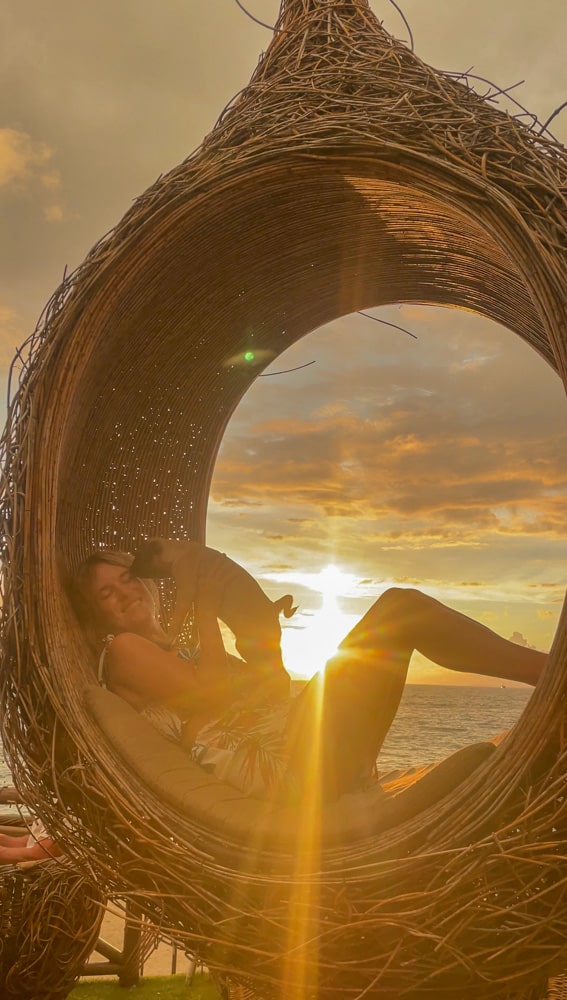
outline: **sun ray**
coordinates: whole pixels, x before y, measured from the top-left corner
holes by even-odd
[[[308,677],[324,670],[326,662],[336,651],[338,645],[354,624],[359,616],[343,612],[339,599],[346,592],[352,591],[356,578],[333,564],[327,564],[319,572],[299,574],[298,582],[320,596],[321,602],[319,607],[313,610],[300,608],[297,614],[287,627],[284,622],[282,638],[282,648],[284,661],[292,674]]]
[[[298,833],[293,881],[290,899],[287,941],[281,997],[290,1000],[300,1000],[318,993],[318,968],[320,925],[320,883],[321,819],[322,798],[319,778],[320,770],[323,693],[324,689],[324,675],[320,674],[314,682],[316,686],[314,693],[316,701],[311,738],[305,749],[304,767],[309,779],[305,784],[301,808],[298,812],[300,827]]]

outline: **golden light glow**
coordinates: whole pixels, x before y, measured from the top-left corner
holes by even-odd
[[[300,609],[289,628],[284,628],[282,636],[282,648],[285,665],[293,674],[309,677],[324,670],[325,663],[336,651],[338,645],[358,619],[358,615],[345,613],[341,608],[338,599],[352,588],[355,578],[350,574],[344,572],[334,564],[328,564],[317,573],[296,574],[297,583],[305,585],[322,596],[321,606],[311,614],[302,613]]]
[[[321,934],[320,889],[321,821],[322,798],[320,781],[322,700],[324,688],[324,676],[319,676],[316,682],[315,701],[311,739],[305,746],[304,766],[310,778],[305,787],[309,789],[309,795],[305,797],[298,815],[300,826],[295,857],[295,866],[291,883],[286,953],[284,959],[281,993],[282,1000],[300,1000],[317,994],[318,982],[319,939]]]

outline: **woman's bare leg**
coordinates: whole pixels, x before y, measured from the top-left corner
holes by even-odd
[[[479,623],[447,607],[417,590],[392,588],[382,595],[341,643],[337,654],[328,662],[325,675],[331,709],[329,728],[338,731],[354,762],[361,759],[375,760],[396,714],[404,688],[411,654],[417,650],[439,665],[453,670],[523,682],[535,685],[547,660],[547,654],[520,646],[503,638]]]
[[[440,666],[460,672],[468,672],[536,685],[547,660],[547,654],[517,644],[500,636],[482,624],[448,607],[418,590],[391,588],[380,597],[338,647],[340,652],[375,654],[388,656],[391,650],[397,656],[416,650]]]

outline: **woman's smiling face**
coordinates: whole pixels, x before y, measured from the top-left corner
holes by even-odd
[[[140,579],[131,575],[127,567],[101,562],[94,565],[90,571],[88,582],[85,592],[91,604],[94,617],[108,633],[132,632],[143,635],[156,629],[156,609],[154,599],[145,585]]]

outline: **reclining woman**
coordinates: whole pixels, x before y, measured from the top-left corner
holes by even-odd
[[[322,798],[329,800],[362,787],[374,771],[376,759],[399,706],[412,653],[415,649],[442,667],[536,685],[548,654],[518,645],[417,590],[392,588],[383,593],[338,647],[338,651],[327,663],[323,684],[316,675],[296,698],[289,698],[288,678],[280,660],[277,609],[260,590],[242,627],[247,637],[248,662],[227,655],[217,620],[231,604],[230,595],[250,590],[252,577],[231,560],[205,547],[193,596],[200,648],[193,650],[176,646],[160,624],[156,584],[132,573],[133,555],[98,550],[81,566],[73,585],[74,603],[86,633],[101,652],[98,680],[135,707],[171,738],[182,743],[199,765],[248,794],[300,797],[314,779],[306,764],[315,746]],[[181,593],[195,559],[195,543],[163,542],[163,551],[179,553],[169,567],[147,568],[156,576],[171,572]],[[264,600],[259,645],[250,642],[258,609]]]

